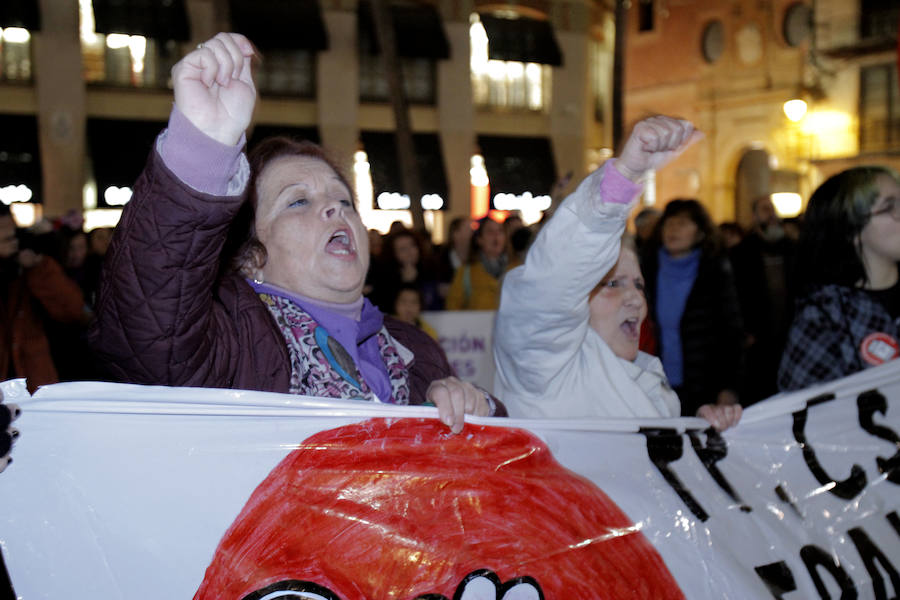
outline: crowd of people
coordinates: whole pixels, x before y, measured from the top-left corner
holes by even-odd
[[[364,294],[383,312],[411,323],[423,323],[419,317],[422,311],[449,310],[496,310],[499,305],[503,276],[506,272],[521,264],[535,230],[525,225],[517,214],[495,213],[475,221],[461,216],[450,222],[447,243],[434,245],[427,235],[423,236],[396,221],[386,235],[370,229],[369,238],[379,240],[373,245],[381,250],[373,250],[370,243],[370,267]],[[415,312],[411,307],[413,301],[418,306]]]
[[[99,287],[102,261],[112,235],[111,228],[97,228],[85,233],[80,215],[73,212],[52,221],[44,219],[28,229],[18,229],[8,206],[0,203],[0,297],[0,332],[3,338],[0,355],[4,378],[27,377],[28,390],[33,391],[41,385],[63,381],[96,379],[101,375],[92,359],[86,338],[87,328],[93,319],[94,307]]]
[[[660,116],[639,121],[619,155],[590,175],[542,222],[526,226],[518,214],[453,219],[443,245],[397,222],[386,235],[364,228],[350,183],[320,146],[283,137],[268,138],[243,153],[257,96],[252,77],[253,47],[243,35],[222,33],[194,49],[173,68],[174,108],[110,243],[111,229],[85,231],[73,215],[23,231],[15,228],[8,209],[0,213],[0,277],[4,279],[2,355],[5,379],[27,376],[29,389],[57,381],[101,379],[139,383],[252,389],[402,404],[434,404],[451,430],[460,431],[464,414],[563,417],[703,416],[721,430],[737,423],[743,407],[775,394],[831,380],[898,356],[900,225],[900,178],[884,167],[850,169],[827,180],[812,196],[804,219],[780,220],[768,196],[754,200],[752,228],[726,223],[717,226],[696,198],[675,198],[658,208],[634,209],[645,173],[663,167],[702,136],[689,122]],[[494,390],[483,390],[456,377],[422,311],[445,310],[497,310],[493,352],[498,374]]]

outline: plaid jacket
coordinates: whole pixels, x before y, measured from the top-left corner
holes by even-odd
[[[799,299],[796,313],[789,332],[788,341],[780,363],[778,383],[780,391],[793,390],[836,379],[878,364],[878,360],[889,360],[896,356],[896,345],[900,337],[900,319],[893,321],[883,305],[863,290],[832,284],[820,287]],[[883,332],[888,343],[879,345],[870,335]]]

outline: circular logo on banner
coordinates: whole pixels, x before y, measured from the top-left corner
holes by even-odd
[[[880,332],[874,332],[865,337],[861,343],[860,352],[863,359],[871,365],[877,366],[896,358],[900,352],[900,347],[895,339],[886,333]]]

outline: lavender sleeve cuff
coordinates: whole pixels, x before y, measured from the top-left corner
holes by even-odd
[[[180,111],[177,106],[173,106],[167,128],[160,136],[157,143],[157,149],[165,165],[183,182],[197,191],[217,196],[234,195],[241,192],[246,183],[249,169],[242,152],[246,140],[243,136],[236,146],[226,146],[207,136],[191,123]]]
[[[600,197],[606,203],[628,204],[637,198],[643,190],[643,186],[630,180],[623,175],[615,168],[614,159],[610,159],[607,164],[599,185]]]

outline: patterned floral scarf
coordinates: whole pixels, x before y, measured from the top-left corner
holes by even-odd
[[[321,397],[375,401],[379,401],[375,393],[362,376],[352,357],[336,338],[331,336],[313,317],[297,304],[289,299],[274,294],[258,293],[273,316],[286,341],[291,359],[291,370],[290,393]],[[384,362],[391,385],[391,396],[387,403],[408,405],[410,395],[407,369],[398,349],[399,343],[394,340],[383,325],[375,335],[378,351]]]

